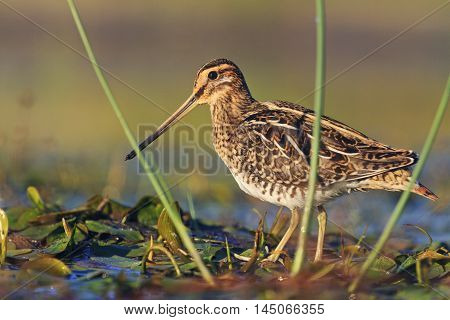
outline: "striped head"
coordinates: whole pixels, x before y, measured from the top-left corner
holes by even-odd
[[[202,104],[206,104],[210,105],[213,114],[219,114],[222,110],[227,117],[236,119],[248,105],[255,101],[251,96],[243,75],[237,65],[228,59],[215,59],[202,67],[197,73],[192,94],[155,132],[144,140],[139,146],[140,150],[144,149],[198,105]],[[133,151],[126,156],[126,160],[134,158],[137,154]]]
[[[251,95],[243,75],[241,71],[237,65],[228,59],[216,59],[204,65],[198,72],[195,80],[193,93],[196,97],[198,105],[205,103],[213,106],[218,100],[224,100],[230,102],[240,99],[252,100]]]

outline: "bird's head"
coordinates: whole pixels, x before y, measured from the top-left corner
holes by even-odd
[[[203,104],[207,104],[213,107],[219,104],[221,108],[229,108],[228,112],[232,113],[234,108],[238,108],[243,107],[253,101],[243,75],[237,65],[228,59],[216,59],[202,66],[197,73],[192,94],[153,134],[148,137],[138,146],[141,151],[148,146],[172,126],[197,106]],[[127,155],[126,160],[134,158],[137,154],[133,151]]]
[[[202,67],[198,72],[194,83],[193,96],[195,96],[197,104],[205,104],[213,105],[216,101],[221,99],[230,100],[237,95],[249,95],[249,91],[243,75],[241,71],[237,65],[228,59],[215,59]]]

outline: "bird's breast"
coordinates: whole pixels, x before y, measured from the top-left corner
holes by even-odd
[[[217,153],[224,162],[232,174],[241,189],[246,193],[258,199],[280,206],[284,206],[291,209],[298,207],[303,209],[305,201],[307,188],[308,175],[305,169],[297,159],[289,159],[275,154],[273,150],[266,147],[241,130],[234,130],[229,126],[215,126],[213,130],[213,143]],[[346,191],[345,185],[336,184],[325,188],[318,187],[315,196],[315,201],[316,205],[322,204]]]

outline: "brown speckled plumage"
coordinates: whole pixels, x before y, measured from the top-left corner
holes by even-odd
[[[253,99],[241,72],[235,64],[221,58],[205,65],[199,72],[223,65],[223,77],[233,77],[232,81],[221,88],[218,97],[209,101],[211,108],[215,149],[237,179],[241,179],[244,184],[260,189],[264,200],[278,192],[299,198],[298,202],[282,203],[282,199],[275,195],[275,203],[293,208],[301,205],[308,184],[311,151],[312,129],[315,116],[313,111],[296,104],[282,101],[260,102]],[[360,190],[381,189],[392,191],[404,190],[409,180],[410,172],[406,168],[414,164],[419,157],[412,150],[396,149],[374,140],[342,123],[324,116],[321,120],[321,141],[316,205],[320,205],[328,200],[345,192]],[[211,89],[218,91],[217,87]]]
[[[191,105],[207,103],[210,107],[213,126],[213,141],[215,149],[230,170],[243,191],[264,201],[287,207],[293,210],[293,217],[289,228],[279,245],[271,256],[271,260],[275,261],[289,238],[298,223],[297,209],[303,207],[309,178],[312,138],[312,131],[315,115],[313,111],[296,104],[282,101],[260,102],[253,98],[242,73],[236,64],[226,59],[216,59],[205,65],[198,71],[192,96],[151,136],[141,144],[141,150],[162,134],[176,121],[182,117],[192,109]],[[418,156],[412,150],[396,149],[370,138],[358,131],[336,120],[323,116],[321,120],[321,141],[319,157],[318,183],[315,196],[315,205],[326,215],[321,205],[331,199],[345,193],[375,189],[394,191],[404,190],[409,183],[410,175],[409,167],[416,163]],[[438,197],[418,182],[413,192],[434,200]],[[322,254],[323,234],[319,238],[316,259],[320,260]],[[136,155],[132,152],[126,158],[130,159]]]

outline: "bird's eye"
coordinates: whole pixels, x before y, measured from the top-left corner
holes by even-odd
[[[208,73],[208,78],[211,80],[216,80],[218,77],[218,73],[216,71],[212,71]]]

